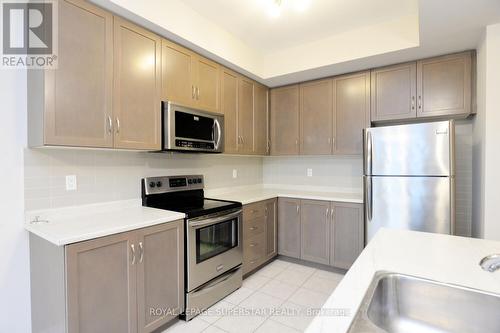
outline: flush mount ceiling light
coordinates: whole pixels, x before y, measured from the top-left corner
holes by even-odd
[[[299,12],[303,12],[309,7],[311,0],[260,0],[264,6],[265,10],[270,17],[275,18],[280,16],[283,11],[291,9],[292,11]]]

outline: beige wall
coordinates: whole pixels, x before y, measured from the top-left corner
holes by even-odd
[[[146,176],[201,174],[205,176],[205,188],[211,188],[250,185],[262,183],[262,158],[221,155],[166,154],[92,150],[48,149],[25,149],[24,153],[25,161],[25,196],[27,210],[40,209],[107,201],[140,198],[140,179]],[[78,190],[74,191],[65,191],[65,175],[76,175]],[[233,169],[237,170],[238,176],[235,180],[232,176]]]

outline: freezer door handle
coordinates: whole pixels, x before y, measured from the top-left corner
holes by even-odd
[[[365,133],[364,138],[365,142],[364,157],[364,161],[365,165],[364,166],[366,175],[371,175],[372,173],[372,166],[373,146],[373,141],[371,132],[369,129],[365,129]]]

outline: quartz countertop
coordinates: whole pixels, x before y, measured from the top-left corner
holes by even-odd
[[[128,200],[124,201],[120,201],[85,205],[43,210],[31,211],[26,212],[25,217],[25,229],[34,234],[58,246],[64,245],[137,229],[182,219],[186,216],[182,213],[145,207],[142,207],[140,200]],[[39,220],[44,222],[32,223],[37,215]]]
[[[464,286],[500,294],[500,271],[493,273],[482,270],[478,263],[483,257],[495,253],[500,253],[500,242],[462,237],[402,230],[386,229],[381,229],[364,250],[324,305],[321,312],[309,325],[307,332],[334,332],[339,333],[347,331],[376,272],[381,271],[395,272],[447,283]],[[327,315],[339,310],[347,310],[347,315],[341,316]]]
[[[205,196],[217,199],[238,201],[243,204],[247,204],[260,201],[278,197],[283,197],[304,199],[356,203],[363,203],[363,197],[362,193],[352,193],[342,192],[338,189],[333,188],[321,187],[280,186],[278,185],[254,186],[231,188],[210,190],[205,190]]]

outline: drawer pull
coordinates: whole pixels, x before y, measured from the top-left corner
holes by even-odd
[[[254,247],[259,244],[252,243],[248,245],[251,247]]]
[[[250,227],[249,230],[253,231],[258,229],[258,227]]]

